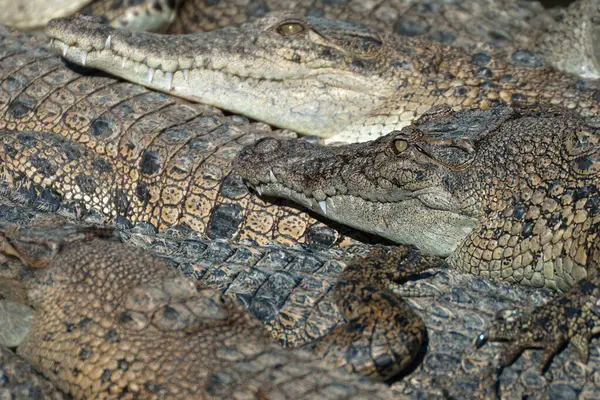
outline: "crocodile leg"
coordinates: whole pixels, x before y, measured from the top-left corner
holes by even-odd
[[[523,313],[522,311],[511,317],[501,317],[492,323],[488,330],[480,335],[475,346],[480,347],[487,341],[505,341],[509,342],[497,360],[497,368],[501,369],[510,364],[519,357],[524,350],[530,348],[541,348],[545,351],[541,365],[542,372],[547,369],[556,353],[570,342],[575,346],[582,361],[587,362],[589,355],[589,341],[593,335],[600,333],[600,269],[598,265],[600,261],[600,249],[597,242],[592,258],[593,260],[590,266],[591,278],[578,282],[569,290],[555,299],[532,311]]]
[[[412,247],[400,246],[390,251],[377,247],[364,258],[350,263],[344,270],[335,287],[335,296],[338,307],[345,319],[344,323],[338,325],[327,335],[309,347],[335,366],[346,366],[347,370],[361,373],[376,379],[388,379],[395,376],[409,365],[423,343],[426,328],[421,319],[406,302],[387,288],[389,282],[403,279],[433,267],[440,263],[441,259],[433,257],[421,257],[419,251]]]

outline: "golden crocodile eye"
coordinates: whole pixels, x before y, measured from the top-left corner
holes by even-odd
[[[305,28],[302,24],[293,22],[288,22],[290,23],[285,23],[281,24],[278,28],[278,31],[281,35],[286,36],[291,36],[296,35],[304,31]]]
[[[408,149],[409,145],[409,144],[406,140],[398,139],[393,142],[393,149],[394,153],[399,154],[403,152]]]

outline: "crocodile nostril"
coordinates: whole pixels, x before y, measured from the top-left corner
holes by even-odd
[[[280,145],[279,140],[270,137],[266,137],[261,139],[255,143],[253,151],[258,154],[264,154],[271,153],[279,149]]]

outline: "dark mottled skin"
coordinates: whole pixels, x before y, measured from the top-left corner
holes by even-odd
[[[482,0],[473,1],[445,2],[430,0],[395,0],[373,1],[356,0],[340,1],[314,0],[275,0],[244,2],[229,0],[222,0],[217,2],[201,0],[187,0],[183,5],[177,18],[169,29],[169,33],[179,34],[213,30],[234,24],[240,24],[263,16],[269,11],[293,10],[297,15],[308,16],[316,16],[339,20],[363,21],[375,28],[382,30],[391,30],[400,35],[424,37],[428,39],[463,46],[470,45],[479,40],[492,44],[501,48],[528,46],[543,27],[552,21],[549,13],[538,2]]]
[[[477,275],[537,287],[544,286],[566,292],[562,296],[529,314],[496,322],[478,340],[479,346],[487,339],[513,341],[498,361],[500,367],[510,363],[525,349],[531,347],[545,347],[547,361],[571,339],[585,361],[591,335],[599,330],[600,316],[595,305],[599,298],[598,258],[600,221],[598,176],[600,172],[600,133],[596,121],[583,119],[558,108],[533,107],[521,109],[500,108],[488,111],[472,111],[453,113],[448,108],[438,108],[430,111],[414,125],[369,143],[336,147],[322,147],[305,142],[265,139],[240,153],[237,166],[243,177],[265,195],[288,197],[321,213],[318,201],[326,202],[326,215],[334,220],[396,240],[405,240],[427,250],[450,235],[456,240],[448,246],[448,261],[451,266]],[[462,218],[474,218],[477,223],[460,237],[451,225]],[[412,237],[403,237],[400,232],[409,228],[401,223],[411,217]],[[402,207],[417,199],[419,214],[406,216],[415,209]],[[435,219],[427,216],[441,210],[449,212]]]

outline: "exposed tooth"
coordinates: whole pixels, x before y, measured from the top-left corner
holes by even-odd
[[[183,70],[184,78],[187,81],[189,78],[189,69],[185,69]]]
[[[53,47],[54,43],[54,38],[51,38],[50,41],[50,46]]]
[[[172,87],[172,85],[173,73],[170,72],[166,72],[166,77],[168,90],[170,91]]]
[[[135,64],[135,72],[137,73],[139,72],[140,64],[141,63],[137,62]]]
[[[84,66],[86,65],[87,56],[88,54],[87,52],[82,50],[81,55],[81,59],[83,67]]]
[[[328,214],[327,213],[327,210],[326,201],[320,201],[318,202],[321,209],[324,215]]]
[[[106,40],[105,45],[105,49],[110,50],[111,46],[111,35],[109,35]]]
[[[65,44],[63,46],[63,57],[66,57],[69,49],[69,46]]]
[[[154,68],[148,68],[148,83],[151,83],[153,81],[154,73],[155,72]]]
[[[124,69],[126,64],[127,59],[124,56],[122,59],[121,68]]]
[[[262,190],[261,188],[257,186],[255,189],[259,196],[262,196]]]
[[[277,183],[277,180],[271,169],[269,171],[269,178],[272,183]]]

